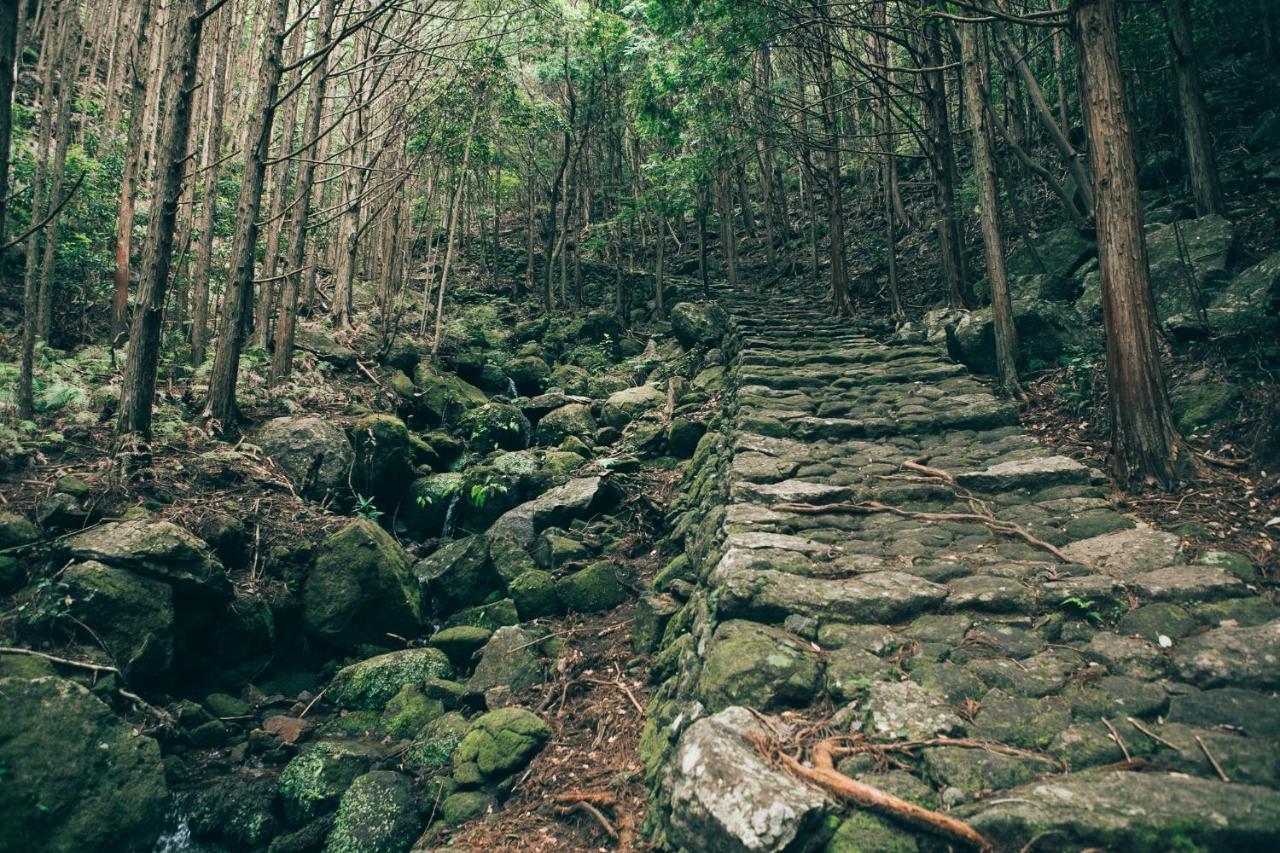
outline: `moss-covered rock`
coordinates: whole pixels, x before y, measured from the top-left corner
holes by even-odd
[[[452,794],[445,798],[440,807],[440,816],[447,824],[458,825],[486,814],[497,803],[491,794],[481,791],[461,791]]]
[[[520,620],[514,601],[510,597],[487,604],[464,609],[455,613],[446,620],[444,627],[453,627],[463,625],[482,627],[494,630],[503,626],[518,624]]]
[[[467,686],[473,693],[484,694],[499,687],[511,693],[517,693],[541,681],[541,664],[535,647],[539,638],[516,626],[506,626],[495,631],[480,653],[480,659]]]
[[[542,357],[534,355],[529,355],[510,360],[506,365],[505,371],[520,393],[526,395],[535,395],[541,392],[546,385],[551,373],[550,367]]]
[[[523,573],[509,584],[508,592],[515,604],[521,619],[530,620],[558,613],[561,607],[555,579],[547,572],[535,569]]]
[[[620,430],[631,422],[642,418],[661,409],[666,401],[666,394],[653,384],[646,384],[622,390],[611,394],[601,408],[601,422]]]
[[[169,796],[158,745],[116,717],[103,702],[76,683],[55,677],[33,679],[0,678],[0,766],[3,770],[3,792],[0,796],[0,847],[13,850],[82,851],[149,851],[162,829]]]
[[[388,632],[410,637],[417,633],[421,610],[420,588],[410,569],[408,558],[391,536],[368,519],[358,519],[327,539],[320,547],[314,565],[307,576],[303,588],[303,621],[308,631],[324,640],[340,645],[351,646],[360,642],[383,642]]]
[[[65,543],[72,556],[84,560],[93,560],[165,582],[203,598],[224,600],[230,598],[231,588],[223,566],[204,542],[185,529],[167,521],[157,521],[146,517],[103,524],[70,537]]]
[[[517,407],[507,404],[491,402],[467,412],[462,419],[460,428],[472,452],[486,453],[499,449],[512,451],[527,448],[532,436],[532,428],[528,419]]]
[[[537,568],[530,554],[520,544],[509,538],[503,537],[493,537],[489,543],[489,557],[495,571],[505,584],[509,584],[521,575]]]
[[[435,648],[414,648],[382,655],[345,667],[335,675],[326,692],[326,698],[339,707],[350,710],[381,710],[405,685],[419,683],[427,679],[452,678],[452,667],[444,653]]]
[[[573,365],[560,365],[553,369],[549,377],[548,383],[550,387],[558,388],[568,395],[587,395],[589,387],[589,373],[583,368]]]
[[[354,451],[347,436],[340,426],[318,416],[280,417],[267,422],[259,431],[255,441],[270,458],[283,469],[297,490],[310,497],[322,498],[328,495],[346,495],[354,461]]]
[[[536,431],[536,443],[545,446],[558,446],[568,437],[573,436],[585,441],[591,441],[595,436],[597,425],[589,407],[580,403],[570,403],[549,413],[539,421]]]
[[[728,329],[728,315],[718,304],[684,302],[676,305],[671,309],[669,317],[674,334],[682,346],[689,348],[700,346],[714,347],[718,345]]]
[[[482,390],[454,375],[440,372],[433,368],[429,360],[423,359],[414,372],[414,381],[419,389],[419,408],[428,426],[436,427],[456,424],[466,412],[488,402],[488,397]]]
[[[1188,435],[1202,428],[1234,419],[1238,416],[1239,406],[1243,398],[1241,390],[1233,384],[1220,382],[1205,382],[1181,385],[1170,393],[1170,400],[1179,429]]]
[[[475,653],[481,649],[494,633],[491,629],[473,626],[461,625],[442,629],[429,639],[428,644],[444,652],[454,666],[460,670],[469,666]]]
[[[695,422],[683,417],[677,417],[672,422],[667,432],[667,444],[672,455],[680,459],[690,458],[696,449],[698,444],[705,432],[705,424]]]
[[[428,723],[417,735],[405,758],[405,764],[408,769],[423,772],[438,770],[449,766],[454,752],[470,728],[470,724],[460,712],[451,711]]]
[[[475,720],[453,755],[453,766],[474,763],[486,780],[497,781],[521,770],[542,748],[550,737],[550,732],[545,722],[535,714],[521,708],[507,707],[486,713]]]
[[[280,827],[274,813],[278,784],[276,779],[271,776],[249,772],[239,772],[216,778],[193,792],[185,810],[193,836],[220,842],[237,849],[250,849],[263,847],[278,832]]]
[[[368,415],[356,421],[352,426],[352,434],[355,451],[355,462],[352,474],[352,483],[359,494],[376,497],[387,507],[396,507],[413,476],[412,455],[407,427],[402,420],[390,415]]]
[[[839,827],[826,846],[825,853],[914,853],[919,849],[916,841],[910,833],[875,815],[864,811],[856,811],[840,823]]]
[[[411,780],[405,775],[389,771],[375,771],[356,778],[341,799],[333,829],[325,846],[325,853],[406,853],[416,840],[424,822],[414,794]]]
[[[28,545],[38,539],[38,532],[34,524],[23,516],[10,512],[0,512],[0,550]]]
[[[423,539],[442,537],[445,533],[445,526],[451,510],[457,515],[456,501],[460,500],[464,477],[461,473],[447,472],[435,474],[414,480],[410,485],[406,497],[401,506],[399,517],[414,534]]]
[[[435,606],[443,612],[450,612],[459,608],[478,604],[486,600],[500,585],[501,581],[489,561],[488,544],[483,536],[469,536],[447,544],[428,557],[415,564],[412,571]]]
[[[445,713],[444,702],[439,698],[428,696],[421,685],[417,683],[411,683],[403,686],[397,694],[384,706],[380,720],[380,727],[389,737],[405,739],[412,738],[432,720]]]
[[[300,825],[334,809],[352,781],[368,770],[376,755],[375,751],[358,741],[334,740],[319,742],[290,761],[279,778],[278,788],[285,815],[295,825]]]
[[[730,620],[719,625],[709,645],[699,684],[699,693],[710,711],[716,712],[733,705],[743,705],[767,711],[807,704],[818,688],[823,670],[818,653],[780,629],[740,620]]]
[[[174,618],[173,591],[167,584],[94,561],[87,561],[69,566],[62,576],[70,597],[69,613],[95,635],[121,670],[130,675],[151,676],[167,671],[172,661]]]
[[[578,612],[596,612],[611,609],[626,600],[627,592],[618,579],[612,563],[605,561],[600,561],[560,579],[556,585],[557,597],[568,610]]]

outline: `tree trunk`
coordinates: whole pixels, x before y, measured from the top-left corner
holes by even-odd
[[[282,70],[282,50],[289,0],[271,0],[265,12],[268,16],[263,61],[258,82],[257,105],[252,116],[230,257],[230,272],[220,314],[220,329],[210,381],[207,413],[217,431],[227,436],[236,436],[236,389],[240,356],[253,295],[254,265],[266,164],[274,119]]]
[[[66,158],[71,138],[71,111],[75,98],[77,71],[81,45],[79,14],[77,6],[72,4],[65,12],[59,64],[56,122],[53,159],[50,171],[49,205],[53,206],[51,217],[44,227],[44,252],[41,264],[38,298],[37,333],[39,338],[48,341],[51,335],[55,280],[54,271],[60,234],[61,205],[65,181]],[[42,107],[49,110],[52,105],[45,103]]]
[[[819,13],[822,21],[818,31],[820,64],[818,86],[822,109],[828,189],[828,209],[831,268],[831,303],[833,312],[839,316],[852,315],[852,305],[849,290],[845,254],[844,213],[841,189],[841,142],[839,136],[830,25],[825,8]]]
[[[157,173],[139,288],[137,309],[132,318],[128,358],[124,374],[117,432],[122,435],[138,434],[145,438],[150,436],[163,311],[172,255],[179,200],[182,190],[191,117],[192,98],[195,91],[205,0],[186,0],[174,6],[171,13],[182,17],[174,32],[175,43],[169,51],[170,65],[164,78],[171,89],[165,101],[157,160],[160,167]]]
[[[463,158],[453,198],[450,205],[448,234],[446,240],[446,249],[437,296],[436,312],[432,345],[432,358],[437,355],[442,335],[444,302],[450,268],[452,263],[458,228],[458,221],[463,201],[470,158],[480,107],[480,99],[476,98],[465,141]],[[546,287],[550,288],[550,258],[547,258],[548,265]]]
[[[130,277],[131,242],[134,214],[135,187],[144,153],[143,129],[147,98],[146,84],[147,76],[142,64],[149,53],[149,35],[152,0],[142,0],[133,37],[132,60],[126,63],[130,68],[127,76],[130,81],[131,91],[129,102],[130,116],[120,189],[116,229],[114,291],[111,337],[113,343],[126,328]]]
[[[1168,0],[1165,6],[1168,23],[1172,63],[1176,79],[1183,121],[1184,139],[1187,151],[1191,187],[1198,216],[1226,215],[1226,207],[1215,157],[1202,81],[1192,33],[1189,0]]]
[[[15,80],[17,32],[18,28],[17,3],[9,0],[0,4],[0,246],[5,242],[5,225],[7,217],[9,186],[9,167],[12,123],[11,108]]]
[[[960,24],[957,29],[961,47],[966,107],[968,111],[974,159],[974,168],[979,197],[979,215],[982,227],[988,278],[990,285],[996,349],[998,382],[1008,394],[1021,396],[1017,364],[1019,348],[1006,275],[1002,232],[999,213],[997,179],[991,150],[992,140],[983,103],[976,32],[973,24]]]
[[[1111,420],[1111,470],[1118,481],[1127,487],[1147,483],[1172,484],[1188,467],[1190,456],[1174,426],[1157,344],[1154,302],[1151,290],[1138,187],[1132,125],[1127,110],[1117,42],[1118,25],[1115,0],[1072,0],[1070,7],[1071,30],[1079,63],[1079,82],[1097,203],[1098,242],[1107,355],[1108,402]]]
[[[307,231],[313,196],[312,190],[318,158],[314,152],[321,131],[329,64],[328,56],[316,59],[318,64],[312,73],[307,105],[306,122],[301,142],[314,148],[303,151],[294,193],[295,214],[285,264],[285,276],[281,295],[279,317],[276,327],[271,367],[272,378],[277,381],[291,372],[300,288],[303,272]],[[336,13],[336,0],[321,0],[314,51],[326,49],[331,41],[331,32]]]

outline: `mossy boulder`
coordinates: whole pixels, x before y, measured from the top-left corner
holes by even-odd
[[[34,524],[22,515],[10,512],[0,512],[0,550],[18,547],[30,544],[38,539],[38,531]]]
[[[556,585],[557,597],[569,611],[589,613],[611,609],[626,600],[627,592],[618,579],[612,563],[605,561],[600,561],[560,579]]]
[[[572,436],[584,441],[592,441],[598,427],[589,407],[580,403],[570,403],[547,414],[539,421],[536,431],[536,443],[545,446],[558,446],[567,438]]]
[[[542,570],[532,569],[523,573],[509,583],[508,592],[515,604],[521,619],[530,620],[559,613],[561,606],[555,580],[551,574]]]
[[[444,653],[434,648],[415,648],[380,655],[343,668],[335,675],[328,688],[326,698],[339,707],[350,710],[381,710],[407,684],[419,683],[428,679],[447,679],[452,677],[453,669]]]
[[[286,817],[295,825],[303,824],[333,810],[353,780],[366,772],[377,757],[377,753],[367,745],[357,741],[333,740],[319,742],[290,761],[279,777],[278,790]]]
[[[470,665],[474,656],[488,641],[494,632],[488,628],[461,625],[443,629],[432,636],[428,642],[430,646],[440,649],[458,669],[464,669]]]
[[[341,427],[326,419],[316,416],[280,417],[267,422],[259,431],[255,441],[270,458],[282,469],[299,492],[307,496],[319,499],[330,495],[339,496],[347,493],[355,456],[350,441]]]
[[[454,767],[474,763],[485,780],[500,780],[523,769],[542,748],[550,737],[550,731],[545,722],[535,714],[521,708],[507,707],[486,713],[475,720],[453,755]]]
[[[1043,274],[1062,281],[1071,277],[1081,265],[1096,254],[1096,244],[1082,235],[1074,226],[1066,226],[1059,229],[1034,236],[1030,240],[1030,247],[1026,239],[1020,241],[1007,260],[1007,272],[1011,278],[1035,276]]]
[[[374,771],[356,778],[342,797],[332,831],[325,845],[325,853],[404,853],[410,849],[420,832],[424,823],[409,776],[391,771]]]
[[[172,588],[164,583],[94,561],[87,561],[69,566],[62,575],[70,598],[69,614],[87,628],[106,649],[118,667],[126,674],[147,677],[167,671],[172,661],[174,649],[174,609]]]
[[[450,509],[457,513],[456,501],[460,499],[464,475],[460,473],[446,472],[416,479],[410,485],[405,499],[400,510],[399,517],[414,534],[421,538],[436,538],[444,535],[446,520],[450,520]]]
[[[428,360],[423,359],[414,372],[414,381],[419,389],[419,408],[428,426],[436,427],[456,424],[466,412],[488,402],[488,397],[482,390],[454,375],[440,372],[433,368]]]
[[[532,428],[528,419],[518,408],[509,404],[489,402],[468,412],[461,420],[460,428],[472,451],[481,454],[497,450],[521,450],[527,447],[532,437]]]
[[[103,524],[70,537],[65,543],[72,556],[84,560],[93,560],[171,584],[175,587],[205,599],[230,599],[231,587],[223,567],[206,543],[181,527],[167,521],[138,518],[119,522]]]
[[[601,408],[601,422],[620,430],[631,422],[656,413],[666,404],[666,394],[653,384],[646,384],[622,390],[610,395]]]
[[[482,603],[500,586],[501,581],[489,560],[487,542],[483,536],[476,535],[462,538],[447,544],[414,565],[413,572],[434,605],[443,612],[451,612],[460,608]]]
[[[452,825],[458,825],[486,814],[497,803],[492,795],[482,791],[458,791],[445,798],[440,807],[440,816],[445,823]]]
[[[713,347],[718,346],[728,329],[729,318],[726,312],[717,303],[704,303],[682,302],[671,309],[669,317],[673,332],[680,344],[686,348],[701,346]]]
[[[542,357],[534,355],[527,355],[508,361],[505,367],[505,372],[515,385],[520,394],[527,395],[535,395],[541,392],[546,385],[551,373],[550,367]]]
[[[825,848],[825,853],[907,853],[914,853],[919,849],[913,835],[884,819],[865,811],[855,811],[841,823]]]
[[[421,684],[415,682],[404,685],[400,690],[384,707],[381,715],[380,724],[382,731],[392,738],[411,738],[432,720],[442,715],[445,711],[443,699],[433,696],[428,696]]]
[[[536,568],[535,562],[526,550],[518,543],[511,539],[503,537],[493,537],[489,543],[489,557],[495,571],[505,584],[509,584],[521,575]]]
[[[302,596],[304,626],[315,636],[341,646],[350,646],[362,642],[383,643],[388,632],[410,637],[417,633],[421,611],[421,593],[406,555],[390,535],[368,519],[358,519],[328,538],[320,547],[314,565],[305,579]]]
[[[468,685],[470,692],[481,694],[500,688],[512,694],[522,691],[538,683],[542,676],[541,662],[535,648],[539,638],[516,626],[505,626],[495,631],[480,653],[480,658]]]
[[[413,476],[412,452],[407,427],[403,421],[391,415],[369,415],[357,420],[352,426],[355,461],[352,477],[353,486],[362,495],[376,497],[389,508],[395,508]]]
[[[195,838],[217,841],[237,849],[251,849],[263,847],[281,828],[274,811],[278,790],[278,781],[272,776],[245,771],[216,778],[193,792],[185,810],[192,833]]]
[[[667,432],[667,445],[672,455],[679,459],[686,459],[692,456],[706,430],[705,424],[692,421],[684,417],[677,417],[672,422]]]
[[[1235,419],[1238,415],[1243,396],[1240,388],[1230,383],[1206,381],[1202,383],[1191,383],[1180,386],[1171,392],[1170,400],[1179,429],[1187,435],[1205,427]]]
[[[118,718],[99,698],[77,683],[52,676],[34,679],[0,678],[0,766],[3,770],[3,793],[0,797],[0,847],[9,850],[76,851],[149,851],[162,830],[169,797],[158,744]]]
[[[462,714],[456,711],[446,713],[427,724],[417,735],[405,758],[406,767],[413,770],[430,771],[442,769],[449,766],[454,752],[470,728],[470,724]]]
[[[574,395],[584,395],[588,394],[590,374],[585,369],[574,365],[560,365],[552,370],[548,380],[548,386],[561,389],[565,394]]]
[[[708,648],[699,683],[700,696],[710,711],[715,712],[734,705],[742,705],[769,711],[807,705],[818,689],[822,674],[822,662],[817,652],[781,629],[741,620],[730,620],[719,625]]]

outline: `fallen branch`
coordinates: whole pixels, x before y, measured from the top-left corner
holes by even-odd
[[[1018,538],[1035,548],[1046,551],[1065,563],[1073,562],[1062,551],[1052,544],[1040,539],[1013,522],[1004,521],[993,516],[971,513],[931,512],[908,511],[876,501],[864,501],[855,503],[837,503],[825,505],[817,505],[805,503],[785,503],[774,505],[772,509],[801,514],[819,515],[835,512],[847,512],[860,514],[889,513],[907,519],[942,522],[974,522],[986,525],[992,532]]]
[[[804,766],[801,762],[760,738],[753,738],[758,749],[768,757],[776,758],[792,774],[835,795],[889,816],[974,847],[983,853],[994,853],[994,848],[988,840],[965,822],[921,807],[886,793],[874,787],[852,779],[837,771],[834,766],[833,750],[838,748],[833,740],[820,741],[813,749],[813,767]]]
[[[1204,741],[1198,733],[1195,737],[1196,741],[1222,782],[1227,783],[1231,781]]]
[[[620,809],[617,797],[610,792],[587,791],[573,791],[555,796],[551,800],[557,804],[555,810],[557,814],[563,815],[578,811],[585,813],[597,822],[610,838],[617,842],[620,850],[630,850],[632,839],[629,816]],[[606,817],[599,807],[609,807],[619,811],[618,828]]]

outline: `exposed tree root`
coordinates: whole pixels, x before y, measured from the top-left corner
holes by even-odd
[[[634,839],[634,821],[631,814],[620,808],[619,799],[611,793],[600,791],[573,791],[553,797],[556,814],[565,815],[577,811],[585,814],[592,818],[612,840],[618,844],[618,849],[624,851],[631,849]],[[609,808],[617,813],[617,828],[600,809]]]
[[[918,806],[846,776],[835,769],[834,754],[839,748],[837,740],[829,739],[817,743],[812,750],[812,767],[808,767],[764,738],[752,738],[756,746],[765,756],[778,762],[795,776],[821,788],[834,795],[891,817],[976,848],[983,853],[994,853],[994,848],[988,840],[965,822]]]

